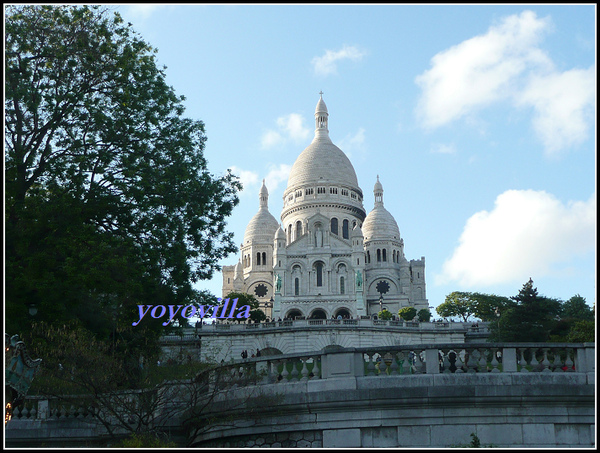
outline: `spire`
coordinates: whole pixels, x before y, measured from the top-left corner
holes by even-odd
[[[321,96],[317,104],[315,111],[315,136],[319,136],[323,135],[328,136],[328,113],[327,108],[322,98],[323,93],[322,90],[319,94]]]
[[[261,210],[263,208],[268,209],[268,191],[265,184],[265,179],[263,179],[262,187],[261,188],[259,192],[259,196],[260,206]]]
[[[383,206],[383,189],[382,185],[379,180],[379,175],[377,175],[377,181],[375,184],[374,189],[375,203],[375,207],[382,206]]]

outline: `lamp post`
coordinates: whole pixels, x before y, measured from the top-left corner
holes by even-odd
[[[384,311],[383,310],[383,295],[384,294],[380,293],[379,301],[380,307],[380,312]]]
[[[269,301],[264,303],[265,309],[272,309],[273,306],[274,300],[272,296]],[[272,322],[272,310],[269,313],[269,317],[271,320]]]

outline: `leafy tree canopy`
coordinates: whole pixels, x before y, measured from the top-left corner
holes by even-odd
[[[453,292],[446,296],[445,301],[436,308],[437,313],[441,316],[445,318],[457,316],[462,318],[465,323],[471,315],[476,313],[477,309],[476,302],[472,297],[472,293],[466,292]]]
[[[79,317],[86,327],[107,336],[116,317],[136,319],[138,304],[197,304],[199,296],[192,283],[212,277],[220,259],[237,250],[224,220],[236,205],[240,183],[230,172],[219,178],[209,173],[203,153],[206,139],[203,122],[184,118],[183,98],[165,83],[165,71],[157,66],[155,51],[116,15],[95,6],[20,5],[6,8],[5,24],[5,186],[6,316],[13,329],[21,332],[30,328],[26,306],[36,304],[38,320],[62,321]]]
[[[510,298],[517,304],[507,309],[501,316],[497,324],[492,324],[492,332],[491,339],[498,341],[525,342],[543,342],[549,339],[551,329],[556,325],[561,308],[561,300],[539,296],[537,289],[533,286],[533,282],[530,278],[516,296]]]
[[[429,311],[430,310],[425,308],[418,311],[417,316],[420,322],[429,322],[431,318],[431,312]]]
[[[413,307],[404,307],[399,310],[398,315],[403,319],[407,321],[412,321],[410,320],[414,319],[417,314],[417,310]]]
[[[591,307],[586,303],[586,299],[578,294],[565,301],[562,305],[561,318],[566,319],[582,320],[586,320],[590,321],[594,319],[594,313]]]
[[[237,307],[240,307],[244,305],[249,305],[251,309],[249,319],[253,321],[262,321],[266,319],[266,314],[259,308],[260,304],[254,295],[249,294],[240,292],[230,292],[225,298],[231,300],[238,299]]]
[[[393,315],[392,314],[390,311],[384,308],[382,311],[378,312],[378,319],[383,320],[391,320]]]

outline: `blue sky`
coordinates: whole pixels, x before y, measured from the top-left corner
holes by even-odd
[[[378,174],[383,185],[385,206],[398,223],[408,259],[426,258],[427,297],[431,306],[438,306],[451,291],[476,291],[513,297],[531,276],[540,294],[565,300],[578,293],[593,305],[596,291],[596,65],[595,5],[489,5],[469,6],[413,5],[150,5],[112,6],[157,50],[158,63],[166,66],[167,80],[179,95],[186,95],[186,116],[205,122],[207,138],[206,154],[211,172],[221,174],[230,167],[246,186],[228,223],[239,245],[248,222],[258,209],[258,192],[263,177],[270,192],[269,210],[279,220],[289,171],[298,155],[311,142],[314,132],[314,111],[321,89],[329,111],[330,137],[349,157],[355,168],[368,212],[373,208],[372,190]],[[222,277],[218,272],[212,280],[198,285],[220,296]],[[220,264],[236,264],[238,255],[232,255]]]

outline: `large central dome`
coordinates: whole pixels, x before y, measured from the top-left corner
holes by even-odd
[[[362,193],[358,185],[356,173],[351,162],[341,149],[334,145],[328,134],[328,110],[322,98],[318,102],[315,113],[315,136],[312,142],[298,157],[291,170],[288,181],[287,191],[291,191],[304,186],[310,186],[322,184],[344,186]]]
[[[328,137],[315,137],[311,144],[300,154],[292,167],[288,181],[288,189],[292,189],[300,186],[327,183],[358,189],[358,180],[354,169],[348,157],[335,145],[331,141]]]

